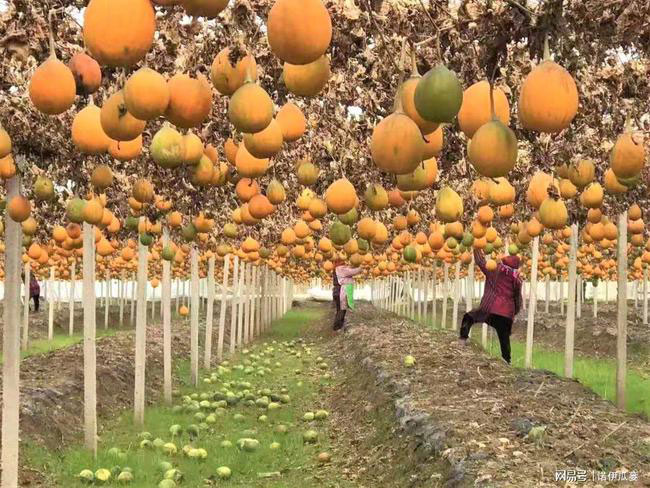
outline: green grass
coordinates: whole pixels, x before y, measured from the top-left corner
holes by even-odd
[[[614,360],[608,359],[600,359],[578,355],[574,359],[574,378],[607,400],[615,401],[616,395],[616,364]],[[634,371],[628,370],[626,378],[626,410],[630,412],[643,413],[650,417],[650,378],[644,377]],[[533,346],[533,367],[554,372],[560,376],[564,376],[564,352]],[[511,341],[512,365],[519,368],[524,368],[525,352],[525,343],[520,341]],[[501,357],[500,345],[493,335],[487,342],[487,352],[496,357]],[[475,333],[473,341],[480,345],[480,336]]]
[[[286,391],[291,401],[277,410],[268,411],[262,407],[245,405],[243,401],[229,406],[216,417],[216,422],[203,429],[194,441],[184,434],[179,438],[172,438],[168,428],[179,423],[184,429],[191,424],[200,424],[194,412],[159,405],[146,409],[144,429],[134,426],[131,411],[114,420],[101,434],[97,460],[81,446],[74,446],[62,451],[47,450],[30,444],[26,450],[29,464],[50,474],[52,486],[71,487],[84,486],[75,476],[84,469],[112,468],[116,466],[133,468],[135,480],[127,486],[155,488],[164,476],[158,464],[166,460],[185,475],[181,487],[205,487],[205,480],[212,479],[216,486],[276,487],[307,486],[346,486],[339,481],[325,482],[319,478],[336,480],[323,475],[330,467],[317,467],[316,455],[328,449],[327,420],[307,422],[302,419],[305,412],[322,409],[318,396],[319,385],[331,382],[324,368],[319,367],[317,346],[308,346],[306,342],[294,340],[320,316],[319,311],[298,308],[291,311],[281,320],[275,323],[270,333],[230,360],[226,370],[202,371],[199,389],[187,385],[188,361],[176,363],[176,372],[184,380],[178,385],[181,395],[205,395],[212,400],[215,392],[226,390],[235,392],[249,390],[258,399],[262,389],[269,388],[274,395]],[[138,434],[142,430],[152,433],[152,437],[174,442],[180,453],[168,457],[157,449],[140,448]],[[180,450],[186,445],[205,449],[209,455],[206,461],[198,461],[183,455]],[[238,449],[237,440],[244,437],[256,438],[261,446],[254,452],[243,452]],[[319,431],[318,444],[303,444],[302,433],[310,428]],[[216,480],[216,468],[227,465],[233,472],[229,481]],[[119,447],[126,456],[121,459],[112,458],[107,451],[112,447]],[[288,426],[288,433],[277,433],[274,428],[280,424]],[[270,369],[263,376],[258,374],[260,365]],[[268,415],[268,423],[259,422],[258,415]],[[223,440],[230,440],[234,447],[221,447]],[[271,442],[279,442],[281,447],[276,450],[270,448]],[[260,477],[262,473],[280,473],[270,478]],[[174,405],[184,405],[181,397],[174,400]],[[249,382],[252,386],[242,389],[241,382]],[[201,410],[207,414],[216,411],[211,408]],[[243,414],[243,419],[235,420],[234,414]],[[236,369],[237,364],[254,370]],[[255,434],[243,432],[255,429]]]
[[[44,354],[80,343],[83,339],[83,334],[81,333],[71,335],[55,335],[51,341],[48,339],[40,339],[31,341],[26,350],[21,350],[21,359],[37,355]],[[119,330],[113,329],[105,329],[97,329],[96,333],[98,338],[106,337],[115,335]],[[3,357],[0,352],[0,365],[3,361]]]

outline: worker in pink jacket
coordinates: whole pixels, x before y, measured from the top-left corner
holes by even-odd
[[[334,274],[335,272],[335,282],[340,287],[339,298],[336,316],[333,328],[336,331],[344,327],[345,316],[347,311],[349,308],[354,309],[354,298],[353,291],[354,277],[361,272],[361,268],[354,268],[347,266],[341,261],[340,261],[335,264]]]
[[[502,356],[505,361],[510,363],[511,359],[510,337],[514,318],[520,311],[522,303],[522,281],[519,275],[518,269],[520,265],[520,258],[512,255],[504,257],[495,270],[491,271],[487,270],[485,258],[481,250],[475,249],[474,254],[476,264],[486,276],[484,295],[478,308],[468,312],[463,316],[460,332],[460,340],[461,344],[467,344],[470,329],[474,323],[486,323],[496,330],[499,338]]]

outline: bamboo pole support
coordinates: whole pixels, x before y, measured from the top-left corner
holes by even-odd
[[[459,306],[460,294],[460,277],[459,279],[460,271],[460,261],[456,261],[455,265],[454,282],[452,317],[452,322],[451,329],[456,331],[457,327],[458,311]]]
[[[644,265],[643,268],[643,309],[643,325],[648,325],[648,265]]]
[[[545,313],[549,314],[549,308],[550,288],[550,276],[547,274],[545,277]]]
[[[135,340],[135,371],[134,394],[134,423],[139,427],[144,426],[145,394],[146,342],[147,315],[146,314],[146,290],[148,277],[147,272],[148,248],[138,240],[137,294],[137,310]],[[144,218],[140,217],[142,223]]]
[[[525,348],[525,368],[532,368],[533,339],[534,337],[534,319],[536,307],[537,284],[539,249],[539,236],[533,237],[531,273],[531,292],[529,298],[529,303],[527,319],[526,350]]]
[[[444,264],[444,275],[443,290],[442,311],[441,328],[445,330],[447,323],[447,302],[449,291],[449,265],[446,261]]]
[[[623,211],[618,217],[617,260],[617,357],[616,380],[616,403],[618,408],[624,410],[625,406],[626,367],[627,355],[627,281],[628,277],[627,260],[627,211]]]
[[[137,301],[138,288],[137,277],[134,273],[132,276],[131,302],[130,317],[130,323],[132,327],[134,326],[135,314],[135,310]],[[146,309],[145,312],[146,314]]]
[[[227,301],[228,291],[228,278],[230,263],[230,256],[228,253],[224,258],[224,263],[222,281],[222,289],[220,309],[219,327],[217,349],[217,361],[221,362],[223,358],[223,350],[225,330],[225,321]]]
[[[213,333],[213,313],[215,289],[215,256],[213,255],[209,257],[208,264],[207,289],[206,320],[205,336],[204,347],[204,369],[211,369]]]
[[[239,298],[238,296],[239,288],[239,255],[234,255],[233,278],[233,283],[231,305],[230,339],[229,350],[231,355],[235,353],[236,339],[236,332],[237,310]]]
[[[53,323],[55,306],[54,289],[54,284],[55,270],[53,266],[50,269],[50,276],[49,280],[48,293],[51,289],[52,293],[49,293],[48,300],[48,340],[53,340]]]
[[[16,488],[18,484],[19,450],[20,376],[20,300],[22,233],[22,228],[20,224],[14,221],[5,213],[4,293],[3,312],[3,365],[2,390],[3,395],[2,410],[1,482],[1,488]],[[20,180],[17,175],[6,181],[7,201],[16,196],[20,193]]]
[[[24,263],[24,303],[23,312],[22,335],[21,347],[23,351],[27,351],[29,340],[29,313],[30,291],[31,271],[31,267],[29,261]]]
[[[171,263],[166,260],[162,260],[162,280],[161,287],[163,334],[163,374],[164,378],[163,385],[164,400],[167,405],[172,405],[172,362],[171,339]],[[169,245],[169,231],[167,227],[163,227],[163,248]]]
[[[198,388],[199,380],[199,291],[199,276],[198,251],[195,245],[193,245],[190,252],[191,258],[191,300],[190,311],[191,367],[191,384]]]
[[[106,273],[106,290],[104,316],[104,329],[108,329],[108,322],[110,307],[110,295],[111,291],[110,289],[111,287],[110,272],[107,266]]]
[[[83,305],[84,327],[83,352],[84,364],[84,446],[93,452],[93,457],[97,457],[97,415],[96,368],[97,364],[96,357],[96,305],[95,282],[95,245],[94,230],[91,224],[83,223]]]
[[[437,260],[434,259],[433,263],[432,278],[432,323],[433,327],[436,327],[437,315],[437,286],[438,288],[437,279]]]
[[[565,354],[564,373],[567,378],[573,378],[574,349],[575,329],[576,307],[576,285],[577,251],[578,227],[575,222],[571,227],[568,277],[568,293],[565,340]]]
[[[243,341],[243,333],[244,315],[246,298],[245,296],[245,292],[247,284],[247,264],[243,261],[240,266],[240,271],[238,291],[237,325],[236,337],[237,341],[237,347],[241,348]]]
[[[69,292],[69,334],[71,337],[74,333],[74,308],[75,302],[76,268],[76,259],[73,258],[71,273],[71,278]]]

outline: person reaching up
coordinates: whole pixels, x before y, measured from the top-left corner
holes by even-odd
[[[522,282],[518,270],[521,261],[517,256],[511,255],[504,257],[495,270],[488,270],[482,250],[474,249],[475,262],[484,274],[486,278],[484,293],[480,303],[479,307],[468,312],[463,316],[460,331],[460,343],[466,346],[471,327],[475,323],[486,323],[495,329],[498,335],[502,356],[507,363],[511,363],[511,355],[510,338],[514,317],[519,313],[522,303]]]
[[[353,268],[345,265],[342,261],[337,261],[335,269],[335,282],[340,287],[339,296],[339,300],[337,304],[337,311],[333,328],[336,331],[344,327],[345,316],[348,309],[354,309],[354,294],[353,296],[354,281],[353,277],[361,272],[361,268]]]

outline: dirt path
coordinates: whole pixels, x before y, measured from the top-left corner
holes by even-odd
[[[539,371],[516,370],[474,348],[458,346],[452,332],[428,332],[412,322],[363,304],[350,317],[350,333],[332,339],[329,349],[339,367],[358,371],[355,377],[348,376],[351,389],[364,382],[366,390],[341,413],[341,426],[355,425],[354,418],[368,419],[375,406],[372,394],[380,393],[389,398],[398,429],[410,442],[388,447],[381,454],[370,453],[368,469],[387,462],[382,456],[421,461],[412,472],[412,484],[398,486],[557,486],[555,470],[584,469],[589,482],[579,486],[622,486],[620,481],[596,482],[600,472],[635,472],[639,479],[623,486],[650,486],[650,425],[639,417],[619,411],[577,382]],[[417,359],[413,368],[404,366],[404,358],[408,353]],[[420,468],[436,463],[440,469],[434,473]],[[371,479],[376,476],[367,471],[359,476]],[[346,396],[341,396],[342,402],[347,405]]]

